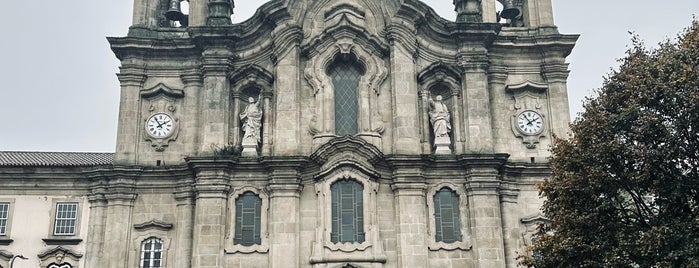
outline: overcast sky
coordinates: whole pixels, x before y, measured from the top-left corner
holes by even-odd
[[[105,36],[125,36],[131,23],[132,1],[100,1],[92,0],[54,1],[21,1],[3,1],[0,23],[4,27],[0,36],[0,150],[45,151],[80,151],[113,152],[115,148],[119,93],[119,83],[116,76],[119,63],[109,48]],[[571,73],[568,82],[568,87],[572,117],[582,111],[582,98],[601,86],[604,74],[617,65],[616,59],[621,58],[630,44],[629,30],[635,32],[649,45],[654,45],[666,38],[673,38],[691,22],[693,14],[699,14],[699,0],[674,0],[668,1],[646,0],[553,0],[555,21],[561,33],[582,34],[569,59]],[[240,21],[249,18],[264,1],[236,1],[235,20]],[[432,6],[440,15],[450,20],[454,19],[452,0],[431,0],[425,2]]]

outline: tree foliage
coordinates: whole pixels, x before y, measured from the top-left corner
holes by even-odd
[[[668,40],[653,49],[648,49],[635,37],[619,69],[610,73],[595,98],[586,99],[585,111],[571,126],[573,136],[568,139],[557,139],[552,152],[552,178],[540,186],[540,195],[546,199],[543,206],[544,215],[550,220],[540,226],[533,246],[526,256],[520,256],[521,265],[543,267],[699,267],[699,22],[695,21],[675,40]]]

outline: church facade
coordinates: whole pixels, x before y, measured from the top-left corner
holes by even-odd
[[[516,255],[526,253],[537,223],[542,220],[537,185],[551,175],[547,160],[554,135],[568,135],[567,58],[578,36],[560,34],[553,23],[551,0],[453,0],[457,21],[445,20],[419,0],[271,0],[260,7],[251,19],[235,24],[229,20],[236,7],[232,0],[135,0],[132,25],[127,36],[107,38],[122,67],[117,75],[121,86],[117,142],[115,154],[0,152],[0,268],[24,261],[43,268],[153,267],[517,267]]]

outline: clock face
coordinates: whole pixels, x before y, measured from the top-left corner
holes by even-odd
[[[543,120],[540,114],[534,111],[528,110],[521,113],[517,118],[517,126],[520,131],[525,134],[529,134],[530,135],[539,133],[542,129],[543,125]]]
[[[165,138],[171,135],[173,131],[174,123],[172,118],[170,115],[163,113],[157,113],[149,117],[145,125],[147,133],[152,137],[157,138]]]

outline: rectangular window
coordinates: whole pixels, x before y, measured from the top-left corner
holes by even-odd
[[[77,218],[78,212],[78,203],[57,203],[55,214],[54,235],[64,236],[67,235],[75,235],[76,231]]]
[[[236,207],[234,244],[239,244],[244,246],[261,245],[261,238],[260,234],[261,226],[261,205],[262,201],[261,198],[252,192],[246,192],[236,200]]]
[[[434,197],[435,215],[435,227],[436,225],[435,241],[440,242],[451,243],[461,241],[461,228],[460,219],[459,196],[450,189],[445,187],[440,190]]]
[[[0,203],[0,236],[4,236],[7,235],[7,226],[9,218],[9,214],[10,204],[8,203]]]

